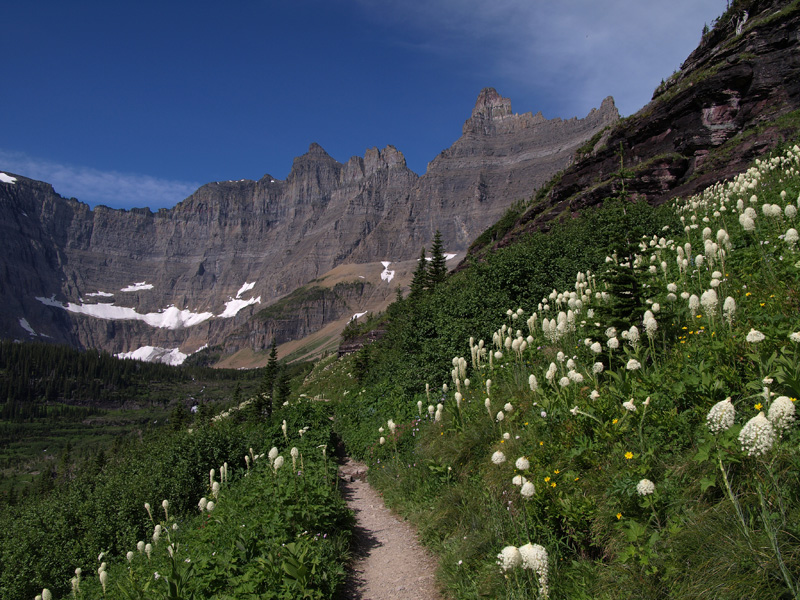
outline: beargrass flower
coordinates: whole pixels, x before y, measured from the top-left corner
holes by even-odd
[[[712,315],[716,313],[719,301],[716,291],[714,289],[710,289],[702,293],[700,300],[704,310]]]
[[[151,511],[151,507],[149,503],[145,502],[144,504],[144,508],[145,508],[148,514],[151,521],[153,520]]]
[[[504,406],[503,408],[506,413],[511,413],[514,409],[513,405],[509,402],[507,402]]]
[[[209,513],[211,513],[214,509],[216,505],[215,504],[213,501],[209,501],[206,507],[206,511]]]
[[[636,487],[638,495],[645,496],[653,494],[655,490],[655,486],[653,482],[648,479],[643,479],[639,481]]]
[[[744,452],[751,456],[761,456],[770,450],[775,440],[775,432],[773,427],[762,411],[755,417],[749,420],[742,429],[738,438]]]
[[[761,332],[752,328],[746,337],[746,341],[750,343],[759,343],[765,339],[765,335]]]
[[[512,478],[512,484],[516,485],[517,486],[521,486],[527,481],[524,477],[520,475],[517,475]]]
[[[384,445],[386,441],[385,437],[381,436],[379,439],[379,443],[380,445]]]
[[[607,345],[610,349],[614,350],[619,348],[619,342],[618,338],[614,337],[612,337],[607,341]]]
[[[522,568],[534,571],[538,580],[539,592],[539,597],[547,599],[549,594],[548,581],[548,555],[546,550],[542,545],[528,543],[518,549],[522,559]]]
[[[52,595],[49,589],[46,588],[42,590],[42,600],[52,600]],[[105,592],[105,588],[104,586],[104,590]]]
[[[570,384],[571,380],[566,376],[561,378],[560,377],[559,384],[561,387],[568,387]]]
[[[726,320],[731,327],[735,315],[736,309],[736,303],[734,298],[729,296],[725,300],[723,304],[723,313]]]
[[[625,402],[622,404],[623,408],[624,408],[630,412],[635,412],[637,409],[634,403],[634,402],[633,398],[629,401]]]
[[[522,557],[517,547],[513,546],[505,546],[497,556],[497,564],[500,565],[502,571],[508,571],[522,564]]]
[[[535,493],[535,488],[534,484],[526,480],[522,485],[520,492],[523,497],[528,498],[532,497]]]
[[[505,454],[501,451],[497,450],[499,451],[494,452],[491,458],[491,460],[495,465],[499,465],[503,463],[506,459]]]
[[[420,417],[422,415],[422,411],[423,403],[421,400],[417,402],[418,412],[418,413]]]
[[[148,542],[144,547],[144,551],[148,559],[148,561],[151,557],[152,549],[152,545]],[[214,504],[212,503],[208,503],[212,505]]]
[[[767,417],[775,429],[782,431],[787,430],[795,419],[795,405],[788,396],[780,396],[774,400],[769,409]]]
[[[700,307],[700,300],[698,296],[692,293],[689,298],[688,304],[690,312],[693,314],[697,313]]]
[[[284,458],[280,455],[275,458],[275,459],[272,466],[274,470],[276,473],[278,469],[282,467],[284,463]],[[212,509],[208,509],[209,511]]]
[[[162,507],[165,513],[165,519],[169,521],[168,512],[169,503],[167,499],[162,500]]]
[[[800,332],[795,332],[788,335],[789,340],[795,343],[800,343]]]
[[[499,411],[496,416],[496,420],[499,422],[503,421],[505,417],[503,411]]]
[[[520,457],[516,460],[515,465],[518,470],[527,470],[530,466],[529,460],[526,457],[522,456],[524,457]]]
[[[536,392],[538,388],[538,382],[536,376],[532,374],[530,375],[529,376],[529,386],[532,392]]]
[[[735,409],[731,402],[731,398],[729,397],[724,400],[717,403],[712,407],[707,416],[707,426],[712,433],[719,433],[728,429],[734,424]]]
[[[583,382],[584,378],[582,374],[575,370],[570,370],[567,375],[568,378],[573,382],[578,384]]]
[[[203,497],[199,500],[198,505],[198,507],[201,513],[204,511],[208,503],[208,502],[207,498]],[[213,489],[212,492],[213,494]]]
[[[591,344],[590,349],[593,353],[598,354],[602,352],[602,346],[600,342],[595,342]]]
[[[103,594],[106,595],[106,588],[108,581],[108,575],[107,571],[104,571],[99,574],[99,580],[101,584],[103,590]],[[51,596],[45,596],[43,592],[43,600],[51,600]]]
[[[637,360],[632,358],[627,362],[626,369],[630,371],[637,370],[641,368],[641,363]]]

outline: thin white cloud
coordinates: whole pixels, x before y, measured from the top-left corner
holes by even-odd
[[[171,207],[191,194],[201,185],[197,183],[162,179],[144,175],[107,171],[54,162],[29,156],[23,153],[0,149],[0,169],[7,170],[13,173],[52,184],[55,190],[63,196],[76,198],[93,206],[102,204],[118,208],[149,207],[153,209]]]
[[[699,43],[703,24],[709,24],[726,9],[727,0],[674,0],[668,4],[626,0],[493,0],[360,0],[361,6],[376,20],[387,26],[392,22],[401,26],[400,42],[414,39],[414,48],[452,58],[461,58],[473,72],[496,78],[485,83],[500,88],[506,81],[538,98],[550,98],[549,104],[558,107],[561,116],[582,116],[609,95],[613,95],[622,114],[633,113],[647,103],[659,82],[670,75]]]

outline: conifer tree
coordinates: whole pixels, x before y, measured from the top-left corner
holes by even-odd
[[[433,243],[431,249],[431,260],[428,269],[428,287],[432,289],[445,280],[447,273],[447,269],[441,237],[441,232],[437,229],[435,233]]]
[[[274,395],[276,404],[280,406],[285,402],[288,401],[291,393],[290,380],[288,370],[284,364],[280,369],[274,388]]]
[[[428,267],[426,257],[426,252],[423,246],[417,267],[414,273],[410,287],[410,298],[417,298],[426,288],[428,284]]]
[[[256,411],[256,417],[259,418],[266,413],[267,418],[271,417],[273,409],[273,395],[278,373],[277,341],[273,336],[268,361],[265,367],[259,393],[254,404]]]

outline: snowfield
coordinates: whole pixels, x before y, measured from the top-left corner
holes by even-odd
[[[389,266],[391,263],[391,261],[381,261],[382,265],[383,265],[384,269],[380,276],[383,281],[390,282],[394,278],[395,274],[395,270],[389,270]]]
[[[120,291],[125,292],[132,292],[153,289],[154,286],[152,284],[148,284],[144,281],[138,282],[126,287],[121,289]]]
[[[229,318],[233,317],[241,310],[247,306],[258,303],[261,303],[261,296],[247,300],[239,299],[237,295],[237,299],[231,299],[225,303],[226,308],[222,313],[218,315],[221,318]]]
[[[90,304],[79,304],[71,303],[63,304],[53,298],[36,297],[36,299],[46,305],[60,308],[78,314],[82,314],[108,320],[137,320],[142,321],[153,327],[175,329],[194,326],[211,318],[215,315],[211,312],[195,313],[185,309],[180,311],[175,306],[171,306],[162,312],[141,314],[131,307],[120,307],[112,303]]]
[[[129,352],[115,354],[116,358],[140,360],[146,362],[158,362],[174,366],[181,365],[186,359],[188,355],[182,352],[177,348],[170,349],[150,346],[145,346]]]

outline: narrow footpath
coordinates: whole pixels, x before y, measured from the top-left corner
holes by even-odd
[[[343,496],[355,515],[354,542],[355,562],[346,583],[343,600],[443,600],[435,585],[436,561],[418,541],[416,532],[410,524],[399,519],[385,506],[381,496],[365,481],[367,466],[347,458],[339,469]]]

